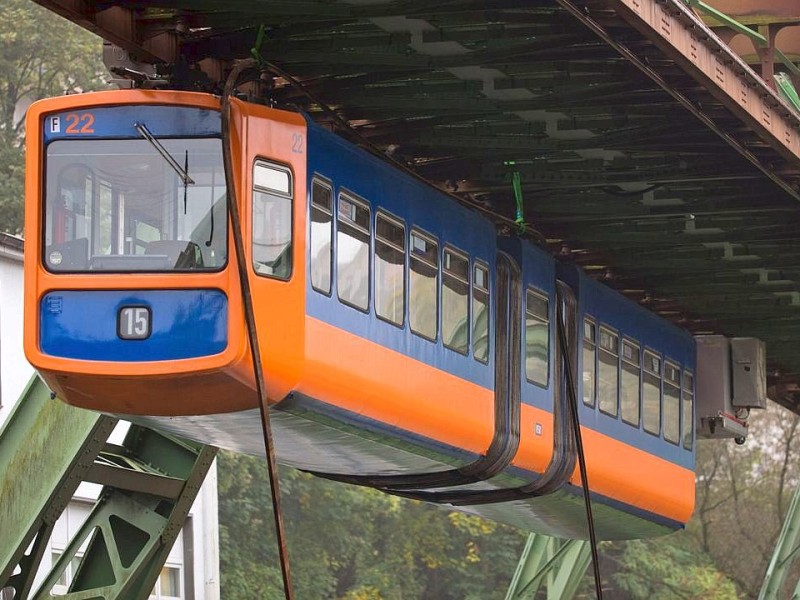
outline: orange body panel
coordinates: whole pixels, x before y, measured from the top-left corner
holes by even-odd
[[[103,394],[102,410],[124,414],[193,414],[239,410],[257,406],[252,373],[252,363],[246,338],[234,246],[229,227],[228,264],[222,271],[213,273],[133,273],[122,275],[111,273],[61,274],[48,272],[43,266],[41,244],[28,244],[25,255],[25,312],[24,345],[26,356],[48,383],[68,401],[89,408],[100,408],[99,401],[89,402],[86,389]],[[117,362],[72,360],[48,355],[40,351],[38,309],[40,298],[51,290],[192,289],[222,289],[228,296],[228,345],[220,354],[188,359],[126,363],[122,370]],[[305,197],[304,154],[291,153],[292,134],[305,133],[305,122],[299,115],[248,104],[233,99],[231,126],[234,164],[240,166],[234,182],[244,220],[246,262],[250,265],[249,218],[252,163],[256,155],[289,165],[294,173],[295,206],[302,205]],[[256,305],[259,330],[266,333],[260,343],[265,360],[271,364],[272,371],[267,390],[271,402],[281,399],[294,387],[299,374],[302,342],[277,346],[268,342],[271,334],[287,340],[286,332],[302,326],[303,286],[303,265],[305,212],[296,209],[293,216],[295,272],[290,282],[277,282],[251,275],[251,287],[260,294],[272,294],[275,303]],[[132,104],[155,104],[219,109],[219,100],[206,94],[132,90],[59,97],[35,103],[27,114],[28,145],[26,163],[26,239],[39,240],[42,229],[43,162],[42,123],[48,113],[92,107]],[[231,380],[233,393],[216,395],[220,382]],[[168,406],[160,404],[155,389],[175,400]],[[187,374],[201,375],[192,381]]]
[[[306,374],[298,391],[311,397],[320,398],[337,407],[397,428],[475,453],[485,453],[493,434],[493,392],[308,316],[306,324]],[[694,502],[694,475],[691,471],[590,429],[582,427],[589,479],[593,491],[607,497],[684,523],[691,516]],[[551,457],[553,441],[553,414],[530,405],[522,405],[520,447],[512,465],[530,472],[542,473]],[[577,465],[571,483],[581,485]],[[543,424],[542,436],[535,435],[535,423]]]

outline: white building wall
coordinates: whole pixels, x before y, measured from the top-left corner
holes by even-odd
[[[217,484],[216,462],[210,470],[191,510],[187,525],[192,530],[182,532],[173,548],[151,599],[164,600],[220,600],[219,577]],[[0,232],[0,427],[6,419],[34,371],[24,356],[22,339],[23,331],[23,273],[21,240]],[[55,559],[64,549],[69,539],[79,528],[88,515],[101,486],[83,483],[79,488],[74,500],[57,522],[48,550],[44,554],[37,584],[41,581]],[[123,425],[112,434],[112,441],[120,443],[126,429]],[[191,590],[186,587],[187,577],[192,583]],[[57,588],[53,591],[65,591],[67,587]],[[185,546],[191,541],[191,549]],[[186,564],[187,556],[191,564]]]

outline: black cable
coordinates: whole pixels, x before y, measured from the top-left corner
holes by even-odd
[[[237,264],[249,343],[253,361],[253,367],[259,404],[271,492],[273,511],[280,557],[280,563],[286,600],[293,600],[294,596],[290,573],[288,553],[280,503],[280,492],[264,375],[259,346],[252,298],[244,252],[244,246],[239,208],[237,203],[234,180],[235,173],[231,153],[230,120],[230,97],[242,72],[258,65],[252,58],[240,61],[236,61],[226,81],[221,101],[223,155],[228,195],[228,213],[231,224],[237,258]]]
[[[578,412],[577,395],[567,341],[561,297],[557,294],[557,329],[563,357],[567,391],[569,397],[570,415],[577,450],[580,474],[587,518],[594,575],[595,588],[597,600],[602,600],[603,596],[596,536],[584,450]]]

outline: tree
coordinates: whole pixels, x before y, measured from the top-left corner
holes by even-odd
[[[769,410],[752,415],[749,438],[745,446],[737,446],[730,442],[703,442],[699,444],[697,464],[697,498],[695,515],[690,525],[690,531],[718,566],[734,580],[744,597],[757,597],[793,492],[800,483],[800,416],[770,402]]]
[[[105,72],[102,62],[102,42],[98,37],[28,0],[4,0],[0,5],[0,230],[13,233],[21,232],[22,224],[24,145],[24,112],[32,102],[45,97],[98,89],[105,86],[103,79]]]
[[[526,534],[479,518],[396,497],[373,490],[326,481],[288,468],[281,468],[282,503],[296,594],[300,598],[351,600],[407,600],[429,598],[444,600],[475,600],[502,596],[508,585],[523,545]],[[281,583],[264,459],[222,452],[219,461],[221,586],[223,597],[250,599],[281,597]]]

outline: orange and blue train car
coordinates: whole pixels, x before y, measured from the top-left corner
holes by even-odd
[[[225,186],[235,185],[278,461],[319,475],[458,508],[526,529],[564,537],[587,536],[574,440],[570,431],[571,391],[580,417],[598,537],[610,539],[658,535],[684,526],[694,502],[694,342],[691,336],[525,240],[498,236],[494,224],[435,188],[329,132],[303,115],[233,99],[229,138],[223,141],[219,98],[200,93],[128,90],[53,98],[32,105],[27,119],[25,349],[29,359],[60,399],[77,406],[111,413],[195,440],[246,453],[264,453]],[[233,181],[226,181],[221,145],[232,147]]]

